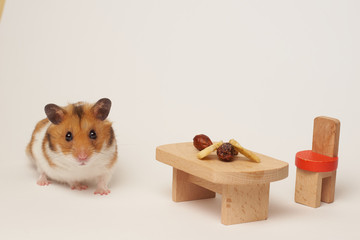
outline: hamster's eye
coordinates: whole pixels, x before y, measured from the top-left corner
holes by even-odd
[[[68,132],[67,133],[65,137],[66,141],[70,142],[71,141],[73,140],[73,136],[71,132],[70,131]]]
[[[96,139],[97,137],[96,132],[93,130],[91,130],[89,134],[89,138],[92,139]]]

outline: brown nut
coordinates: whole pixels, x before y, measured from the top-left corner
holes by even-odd
[[[198,149],[200,151],[212,145],[213,144],[209,137],[203,134],[198,134],[200,135],[196,135],[193,139],[193,143],[194,147]]]
[[[223,143],[217,150],[217,154],[220,160],[228,162],[233,160],[233,156],[238,154],[237,153],[237,152],[233,146],[229,143]]]

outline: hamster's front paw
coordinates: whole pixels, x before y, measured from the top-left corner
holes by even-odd
[[[111,192],[108,188],[104,187],[106,188],[102,187],[97,187],[97,188],[94,193],[95,194],[103,195],[107,195]]]
[[[94,193],[95,194],[103,195],[107,195],[111,192],[110,191],[107,186],[108,178],[108,176],[106,175],[104,176],[99,177],[97,183],[97,187]]]
[[[52,183],[51,182],[51,181],[48,180],[46,175],[44,174],[46,173],[41,173],[41,176],[40,174],[38,181],[37,179],[37,184],[41,186],[46,186]]]
[[[79,191],[83,190],[85,190],[89,187],[87,185],[77,182],[70,184],[71,189],[74,190],[81,190]]]

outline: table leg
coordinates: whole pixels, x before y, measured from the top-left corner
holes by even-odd
[[[173,168],[173,176],[172,193],[172,197],[173,201],[178,202],[194,200],[211,198],[215,198],[216,193],[207,189],[199,186],[188,181],[189,175],[189,174],[175,168]]]
[[[267,219],[268,215],[269,195],[269,191],[270,183],[266,183],[264,184],[234,185],[223,185],[222,192],[222,197],[221,222],[226,225],[248,222]]]

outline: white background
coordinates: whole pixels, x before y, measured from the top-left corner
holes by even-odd
[[[359,218],[360,212],[359,175],[360,71],[360,1],[341,0],[203,1],[196,0],[170,1],[134,0],[130,1],[26,0],[7,0],[0,24],[0,222],[0,239],[261,239],[360,239]],[[237,139],[243,146],[289,163],[289,178],[270,184],[269,220],[229,226],[220,224],[220,195],[214,199],[181,203],[171,201],[171,168],[155,160],[155,147],[162,144],[189,141],[198,133],[205,133],[214,140]],[[48,103],[65,104],[80,101],[94,102],[103,97],[111,98],[113,105],[109,118],[113,121],[119,148],[118,166],[110,185],[112,192],[109,196],[94,196],[92,188],[84,192],[71,191],[68,186],[58,184],[42,187],[36,185],[37,174],[26,157],[24,151],[36,122],[45,117],[43,107]],[[314,209],[294,203],[295,170],[294,157],[297,151],[311,149],[313,118],[320,115],[335,117],[341,121],[339,159],[335,202]]]

